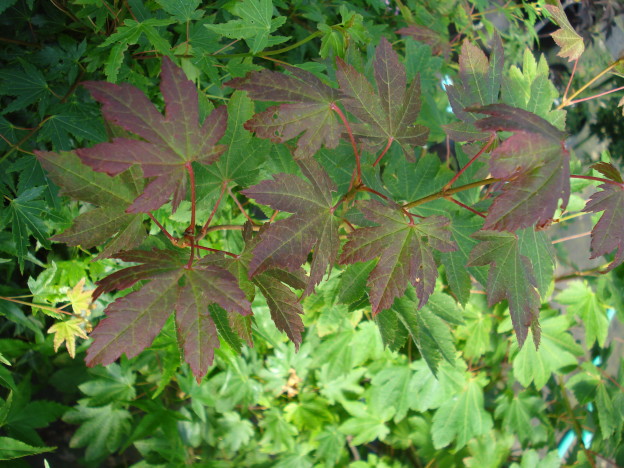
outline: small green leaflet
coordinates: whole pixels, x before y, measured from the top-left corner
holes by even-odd
[[[405,68],[399,61],[398,56],[386,38],[382,38],[376,50],[373,66],[377,93],[365,76],[339,58],[337,60],[338,69],[336,75],[341,89],[347,97],[341,101],[347,110],[361,120],[360,124],[351,124],[352,131],[363,143],[368,150],[374,153],[384,148],[389,142],[396,141],[401,147],[408,158],[413,158],[413,146],[423,146],[427,140],[428,129],[415,123],[420,112],[421,103],[420,94],[420,82],[418,78],[413,81],[408,90]]]
[[[566,58],[571,62],[576,60],[581,56],[585,49],[582,37],[578,35],[570,23],[559,0],[556,0],[557,5],[543,5],[554,18],[557,25],[562,28],[552,33],[552,37],[561,48],[557,55],[561,57]]]
[[[480,241],[473,249],[470,254],[468,266],[481,266],[490,265],[487,287],[489,307],[504,299],[508,301],[513,324],[520,346],[525,342],[529,328],[534,329],[534,341],[537,348],[540,341],[538,317],[540,302],[532,266],[529,260],[519,252],[518,238],[514,233],[491,231],[480,231],[471,236]]]
[[[235,3],[231,11],[235,15],[242,19],[236,20],[232,20],[224,24],[206,25],[206,27],[220,35],[233,39],[245,39],[250,48],[251,54],[257,54],[266,48],[283,42],[289,39],[289,37],[279,36],[272,36],[270,35],[286,22],[286,17],[280,16],[272,19],[273,13],[273,5],[271,0],[243,0],[240,2]]]
[[[4,106],[0,114],[6,114],[23,109],[34,103],[38,103],[39,108],[41,113],[44,113],[51,95],[47,82],[41,71],[31,64],[24,61],[20,61],[22,70],[14,68],[3,67],[0,71],[0,95],[4,95],[15,96],[15,100]]]
[[[5,437],[0,437],[0,460],[12,460],[18,458],[34,455],[55,450],[57,447],[35,447],[13,438]]]
[[[201,10],[197,11],[197,9],[201,3],[201,0],[157,0],[157,3],[168,13],[181,22],[186,22],[199,19],[204,15],[204,11]]]
[[[449,251],[456,249],[456,245],[451,241],[447,218],[440,216],[434,216],[422,219],[417,222],[406,220],[405,213],[396,207],[389,207],[373,200],[360,202],[358,206],[366,218],[380,226],[360,228],[352,232],[340,258],[340,263],[347,264],[366,261],[379,257],[379,261],[369,276],[368,283],[373,315],[389,308],[397,297],[402,297],[409,282],[415,287],[420,307],[424,305],[433,291],[438,273],[432,250]]]
[[[74,219],[73,225],[62,233],[54,236],[52,240],[86,248],[91,248],[109,242],[97,258],[105,258],[123,250],[129,250],[139,245],[145,237],[145,229],[142,222],[143,214],[130,214],[125,211],[142,191],[143,181],[136,167],[114,177],[96,172],[81,162],[74,152],[62,152],[58,153],[35,151],[37,158],[52,180],[62,188],[59,194],[97,206],[97,208],[84,212]]]

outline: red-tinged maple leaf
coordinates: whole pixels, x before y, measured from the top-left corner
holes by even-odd
[[[251,313],[250,305],[234,276],[229,271],[214,264],[211,254],[196,262],[191,269],[186,268],[186,255],[176,251],[125,251],[116,257],[124,261],[140,263],[110,275],[100,282],[94,296],[115,289],[125,289],[140,280],[150,280],[140,289],[118,299],[107,307],[105,317],[90,335],[94,340],[87,352],[87,365],[92,366],[99,364],[107,365],[114,361],[124,352],[128,358],[134,357],[151,344],[169,316],[174,312],[179,341],[184,352],[184,358],[199,381],[205,375],[214,358],[214,349],[220,347],[215,325],[209,313],[208,304],[216,303],[227,311],[246,315]]]
[[[336,75],[342,91],[349,97],[341,100],[347,110],[363,122],[359,124],[352,124],[353,133],[363,142],[368,150],[375,152],[383,148],[389,140],[397,141],[409,158],[413,157],[413,147],[425,145],[428,135],[428,129],[415,123],[420,112],[420,79],[414,79],[408,90],[405,69],[387,39],[382,38],[376,50],[373,66],[377,92],[365,76],[339,58],[337,60],[338,69]]]
[[[170,59],[164,56],[162,64],[161,90],[166,106],[164,117],[141,90],[128,84],[117,85],[105,82],[88,82],[82,83],[101,104],[104,118],[143,139],[116,138],[110,143],[102,143],[90,148],[77,149],[77,153],[83,161],[97,171],[115,175],[136,164],[142,168],[144,177],[154,179],[126,211],[135,213],[151,211],[160,207],[173,195],[173,205],[174,211],[186,194],[186,183],[187,167],[192,161],[207,164],[213,163],[226,148],[217,144],[227,127],[227,110],[224,105],[216,109],[199,125],[198,98],[196,87]]]
[[[451,47],[447,37],[445,37],[440,33],[424,26],[413,24],[394,32],[398,34],[411,37],[417,41],[424,43],[430,46],[434,55],[442,55],[446,58],[448,58],[451,51]]]
[[[370,288],[370,301],[374,315],[392,306],[395,298],[403,296],[409,281],[415,288],[420,308],[424,305],[433,291],[438,274],[432,248],[444,252],[456,250],[456,245],[451,239],[451,233],[449,229],[449,220],[443,216],[433,216],[413,222],[408,221],[400,209],[386,206],[374,200],[367,200],[358,205],[365,217],[380,226],[357,229],[349,234],[349,240],[345,246],[340,259],[340,263],[347,264],[366,261],[379,258],[378,263],[371,272],[367,283]]]
[[[561,57],[566,58],[571,62],[576,60],[581,56],[585,49],[582,37],[577,33],[570,23],[559,0],[557,0],[557,5],[544,5],[547,10],[554,17],[556,24],[561,28],[550,35],[561,49],[557,55]]]
[[[291,174],[277,174],[270,180],[266,180],[241,192],[258,202],[278,210],[293,213],[290,217],[273,223],[260,234],[260,239],[253,251],[253,256],[249,264],[249,272],[250,278],[269,269],[278,268],[296,272],[306,260],[310,251],[314,249],[308,282],[304,294],[310,294],[337,257],[340,244],[338,233],[339,220],[333,214],[331,193],[337,189],[325,172],[313,158],[297,162],[309,182]]]
[[[51,152],[35,151],[37,158],[49,176],[61,189],[60,194],[97,206],[97,208],[84,212],[75,218],[71,227],[51,239],[71,245],[90,248],[108,243],[96,259],[110,256],[120,251],[135,248],[144,240],[146,232],[142,222],[143,214],[128,214],[125,210],[139,194],[143,187],[143,181],[138,168],[133,168],[117,176],[113,177],[98,173],[82,163],[74,152]]]
[[[505,181],[502,192],[494,201],[488,212],[484,226],[486,230],[504,230],[513,231],[535,225],[539,227],[549,225],[560,200],[562,209],[566,208],[570,193],[569,153],[565,147],[565,133],[556,128],[544,119],[528,111],[501,104],[469,109],[468,110],[491,116],[475,122],[479,130],[491,132],[507,131],[515,132],[491,153],[490,170],[492,176]]]
[[[512,321],[519,345],[522,346],[527,336],[529,327],[532,328],[535,345],[539,345],[540,336],[538,319],[540,302],[537,285],[532,266],[528,258],[520,254],[518,238],[514,233],[493,231],[479,231],[471,236],[480,241],[473,249],[470,254],[467,266],[490,266],[487,285],[488,303],[491,306],[503,300],[508,300]]]
[[[476,106],[484,106],[498,102],[502,78],[504,55],[500,37],[495,34],[489,59],[480,48],[467,41],[463,43],[459,59],[459,76],[455,83],[446,87],[449,102],[454,114],[462,121],[443,126],[446,132],[456,141],[477,141],[487,139],[488,134],[478,130],[474,125],[479,116],[465,109]]]
[[[274,142],[282,143],[300,135],[294,155],[297,158],[307,158],[316,153],[323,145],[328,148],[334,148],[338,145],[343,128],[339,119],[331,107],[341,96],[339,91],[328,86],[310,72],[295,67],[285,66],[290,75],[268,70],[253,72],[242,78],[238,78],[228,81],[225,85],[241,90],[247,91],[252,99],[262,101],[285,102],[279,105],[270,107],[255,116],[244,125],[246,129],[255,132],[258,137],[269,139]]]
[[[598,222],[594,227],[591,234],[591,260],[616,250],[614,258],[605,271],[609,271],[624,262],[624,184],[621,176],[615,167],[609,163],[601,162],[591,166],[615,183],[605,183],[598,186],[599,191],[590,196],[583,211],[597,213],[604,212]]]

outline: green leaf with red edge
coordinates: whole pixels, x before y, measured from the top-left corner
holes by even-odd
[[[253,100],[283,102],[283,104],[272,106],[255,116],[245,124],[245,128],[256,133],[256,136],[269,139],[274,142],[282,143],[301,135],[294,153],[295,158],[309,158],[323,146],[334,149],[338,144],[343,128],[341,121],[332,109],[332,105],[341,97],[341,93],[325,84],[317,77],[309,72],[295,67],[285,66],[290,75],[268,70],[253,72],[244,77],[231,80],[224,84],[237,89],[247,91]]]
[[[446,87],[449,102],[454,114],[462,121],[445,125],[444,129],[450,137],[456,141],[478,141],[487,139],[489,135],[474,126],[479,117],[466,109],[470,107],[484,106],[498,102],[502,79],[504,55],[500,36],[494,35],[492,47],[489,60],[481,49],[468,41],[463,43],[459,59],[459,76],[455,83]]]
[[[105,119],[143,139],[116,138],[110,143],[101,143],[93,147],[78,149],[77,153],[82,160],[96,171],[116,175],[136,164],[142,168],[144,177],[154,179],[126,210],[131,213],[146,212],[159,208],[173,195],[173,205],[174,211],[186,194],[186,175],[191,162],[209,164],[215,161],[226,147],[217,143],[225,133],[227,122],[227,110],[224,105],[216,109],[199,125],[198,95],[195,85],[187,79],[182,69],[176,67],[170,59],[164,56],[162,64],[161,90],[166,106],[164,117],[140,89],[128,84],[117,85],[105,82],[87,82],[83,83],[95,99],[103,104],[102,111]]]
[[[540,337],[538,320],[540,301],[532,265],[527,257],[521,255],[518,238],[514,233],[483,230],[471,235],[480,242],[472,249],[467,266],[490,266],[487,285],[488,305],[491,306],[503,300],[508,300],[512,321],[520,346],[522,346],[527,336],[529,327],[533,330],[534,345],[538,346]]]
[[[142,223],[143,215],[126,213],[127,208],[139,194],[143,187],[143,182],[138,169],[134,168],[114,177],[95,172],[89,167],[81,163],[77,155],[72,152],[51,152],[35,151],[38,160],[54,183],[61,187],[60,195],[64,195],[76,200],[87,202],[98,207],[81,214],[75,218],[71,227],[51,239],[69,245],[90,248],[108,243],[96,259],[111,256],[120,251],[131,249],[139,245],[145,237],[145,229]],[[117,234],[116,238],[110,239]]]
[[[276,221],[270,225],[260,235],[260,239],[253,251],[253,256],[249,264],[249,276],[253,277],[267,270],[279,268],[295,272],[306,262],[309,252],[314,250],[308,281],[304,291],[304,295],[310,294],[337,257],[340,244],[338,236],[339,219],[333,215],[333,207],[331,193],[336,190],[335,186],[321,167],[313,158],[297,162],[309,182],[291,174],[277,174],[270,180],[266,180],[243,191],[245,195],[277,210],[293,213],[289,218]]]
[[[442,252],[455,250],[457,245],[451,239],[451,234],[448,228],[449,220],[442,216],[434,216],[411,222],[406,219],[404,212],[396,207],[389,207],[371,199],[357,204],[367,219],[380,225],[379,226],[362,228],[356,230],[349,234],[349,240],[344,247],[339,263],[348,264],[380,258],[377,264],[370,274],[367,283],[370,288],[370,299],[373,315],[389,308],[397,297],[403,296],[409,282],[414,286],[419,300],[418,307],[422,307],[427,301],[434,289],[438,274],[433,252],[434,248]]]
[[[341,89],[347,97],[341,101],[347,110],[362,122],[351,125],[353,133],[365,146],[370,152],[376,152],[384,148],[389,140],[398,142],[407,156],[413,158],[413,146],[421,146],[426,143],[429,132],[427,128],[415,123],[419,115],[421,104],[419,79],[414,79],[408,90],[405,68],[399,61],[398,56],[387,39],[382,38],[377,48],[373,65],[377,92],[365,76],[339,58],[337,60],[338,69],[336,74]]]
[[[214,358],[214,349],[219,347],[217,331],[208,309],[209,304],[217,304],[228,311],[244,315],[251,314],[250,305],[233,274],[214,264],[211,254],[196,262],[188,269],[185,252],[153,250],[123,252],[116,257],[125,261],[139,263],[108,276],[98,284],[94,297],[114,289],[124,289],[141,280],[150,280],[147,284],[110,304],[105,311],[107,316],[90,335],[94,340],[87,353],[87,365],[92,366],[98,364],[106,365],[112,363],[124,352],[128,358],[134,357],[151,344],[164,325],[171,313],[175,313],[178,337],[185,359],[198,380],[205,375]]]
[[[582,211],[590,213],[603,213],[599,220],[592,230],[590,247],[592,259],[608,254],[616,250],[614,259],[608,266],[605,271],[611,270],[624,262],[624,185],[621,181],[621,177],[615,168],[609,164],[604,163],[598,167],[593,167],[615,183],[604,183],[598,186],[599,191],[591,195]]]
[[[545,7],[554,18],[554,22],[561,28],[550,35],[561,49],[557,55],[561,57],[566,58],[570,61],[575,61],[581,56],[585,49],[582,37],[577,33],[570,23],[559,0],[557,0],[557,5],[545,5]]]
[[[475,122],[478,128],[487,132],[507,131],[515,132],[493,151],[490,158],[490,172],[492,176],[504,181],[502,192],[494,201],[485,220],[484,229],[503,230],[513,231],[535,225],[542,227],[550,223],[561,198],[561,208],[565,210],[570,194],[570,184],[569,153],[565,147],[565,133],[556,128],[544,119],[528,111],[503,104],[495,104],[468,110],[491,116]]]

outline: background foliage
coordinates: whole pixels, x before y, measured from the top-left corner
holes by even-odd
[[[294,143],[277,144],[245,130],[244,123],[273,104],[239,90],[254,84],[247,74],[291,64],[335,84],[352,69],[373,80],[375,53],[385,37],[397,52],[409,82],[419,75],[422,102],[417,122],[430,132],[415,150],[393,144],[379,166],[371,164],[384,148],[373,133],[362,157],[362,179],[371,189],[409,203],[440,190],[477,150],[461,143],[460,132],[475,131],[475,117],[462,118],[444,86],[471,87],[459,56],[475,58],[484,49],[491,64],[497,55],[496,31],[505,57],[502,99],[531,111],[567,132],[566,146],[572,154],[572,173],[617,180],[620,163],[621,92],[585,101],[587,97],[621,87],[622,6],[617,1],[566,2],[563,20],[554,2],[459,0],[390,2],[366,0],[343,3],[255,0],[213,2],[156,0],[51,2],[8,0],[0,2],[0,153],[0,250],[1,254],[0,353],[0,459],[9,466],[218,466],[446,466],[624,466],[624,447],[621,442],[624,407],[622,348],[622,267],[602,276],[614,253],[589,261],[589,233],[602,214],[582,211],[597,182],[572,178],[569,206],[547,231],[519,230],[517,251],[530,259],[540,302],[541,344],[518,346],[506,300],[489,307],[484,293],[488,275],[473,253],[470,277],[454,270],[450,252],[435,252],[440,275],[427,304],[416,312],[423,295],[413,288],[374,318],[364,284],[375,262],[339,265],[301,303],[305,328],[289,332],[299,349],[274,327],[267,275],[255,281],[262,293],[252,299],[253,322],[235,327],[214,303],[209,310],[220,331],[220,346],[200,382],[180,357],[178,329],[172,316],[146,350],[107,366],[85,367],[86,337],[104,315],[104,307],[128,293],[108,290],[92,303],[95,284],[124,265],[101,245],[117,230],[93,232],[72,243],[79,221],[113,215],[136,234],[144,228],[150,235],[141,248],[167,248],[168,242],[156,223],[181,240],[193,213],[188,199],[174,211],[169,203],[153,211],[153,218],[123,213],[141,191],[142,178],[129,172],[111,181],[98,172],[100,192],[69,193],[67,175],[82,167],[71,151],[129,135],[102,118],[101,107],[80,82],[131,83],[162,110],[161,57],[168,57],[196,85],[201,122],[222,103],[230,113],[222,141],[229,148],[210,166],[197,166],[197,219],[206,220],[219,199],[212,226],[243,226],[247,215],[258,222],[291,218],[264,205],[251,186],[282,172],[303,179]],[[352,186],[353,150],[346,139],[335,149],[320,148],[315,157],[342,195]],[[473,244],[468,235],[482,227],[480,218],[441,199],[417,208],[422,217],[453,213],[453,239],[464,239],[466,261]],[[242,252],[244,243],[239,231],[207,231],[204,244],[219,250]],[[486,212],[479,188],[459,193],[458,201]],[[487,177],[488,169],[475,163],[458,181],[460,185]],[[343,214],[354,226],[371,226],[358,211]],[[102,194],[108,183],[116,189],[120,202]],[[527,275],[518,275],[528,296],[533,287]],[[395,174],[415,174],[413,179],[397,179]],[[59,184],[72,199],[59,196]]]

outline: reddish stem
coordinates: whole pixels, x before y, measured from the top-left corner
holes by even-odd
[[[373,189],[364,185],[362,185],[357,188],[358,191],[364,191],[375,194],[376,195],[388,201],[390,201],[390,199],[388,197]]]
[[[355,184],[358,184],[361,180],[361,168],[360,155],[357,149],[357,146],[349,123],[346,117],[342,111],[335,103],[330,103],[330,109],[337,113],[341,119],[346,128],[351,143],[353,148],[356,161],[356,177]]]
[[[191,238],[190,236],[190,251],[191,249],[189,260],[185,268],[189,270],[192,269],[193,259],[194,261],[195,249],[195,239],[193,235]]]
[[[479,157],[484,153],[493,142],[496,137],[496,133],[492,133],[489,139],[477,154],[475,154],[465,166],[457,172],[453,178],[444,186],[443,191],[448,190],[475,161]]]
[[[597,181],[603,183],[607,183],[615,185],[621,188],[622,189],[624,189],[624,184],[609,179],[591,176],[575,175],[574,174],[570,176],[572,178],[590,180]]]
[[[218,198],[208,219],[202,228],[200,235],[198,240],[202,239],[206,234],[209,226],[216,212],[224,194],[227,184],[227,180],[222,183],[220,194]]]
[[[189,174],[190,185],[191,195],[191,219],[189,228],[192,230],[193,236],[195,232],[196,210],[196,190],[194,173],[191,162],[186,162],[185,166]]]
[[[574,64],[569,81],[566,87],[565,91],[563,95],[563,101],[567,100],[567,95],[570,87],[577,68],[578,61],[578,57],[574,62]]]
[[[244,216],[253,226],[254,222],[249,216],[244,209],[240,202],[233,193],[229,187],[226,187],[229,194],[241,212]]]
[[[380,161],[387,152],[392,144],[394,140],[394,138],[392,137],[390,137],[386,146],[382,152],[378,157],[373,164],[373,167],[375,167]]]
[[[177,239],[171,235],[163,225],[154,217],[152,213],[147,213],[150,218],[159,228],[168,239],[175,245],[176,245],[177,241]]]
[[[567,104],[567,106],[583,102],[597,98],[613,93],[619,91],[624,90],[624,86],[618,88],[607,91],[588,97],[571,101]]]
[[[469,211],[483,218],[487,216],[482,213],[463,203],[451,197],[449,197],[446,199]]]
[[[221,253],[230,256],[234,258],[238,258],[238,255],[231,252],[226,251],[207,247],[198,245],[194,246],[198,249],[210,251],[210,252]]]

